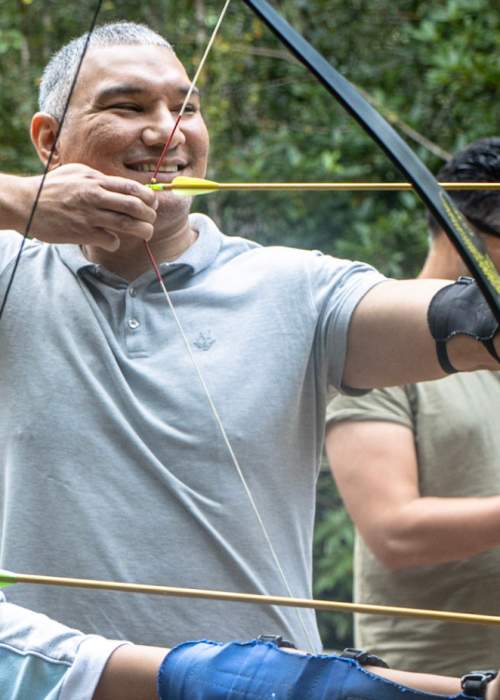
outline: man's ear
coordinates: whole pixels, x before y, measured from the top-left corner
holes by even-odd
[[[43,164],[46,165],[52,150],[54,148],[51,163],[51,168],[61,165],[59,153],[59,145],[55,143],[59,126],[58,120],[50,114],[42,112],[37,112],[33,117],[31,123],[31,139],[39,157]]]

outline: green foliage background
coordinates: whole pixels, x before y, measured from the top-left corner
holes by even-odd
[[[301,32],[392,121],[431,169],[439,168],[447,154],[480,137],[497,135],[500,116],[500,63],[495,56],[500,37],[500,8],[489,0],[355,0],[274,0],[273,4]],[[399,179],[398,174],[378,148],[270,34],[241,2],[234,0],[201,82],[205,113],[212,136],[211,178],[222,180],[324,180]],[[197,199],[197,207],[213,216],[227,233],[238,233],[269,243],[318,248],[336,255],[364,259],[395,277],[415,275],[424,257],[426,245],[426,220],[424,208],[412,193],[332,194],[254,194],[229,193]],[[58,46],[87,29],[95,2],[66,0],[0,0],[0,171],[26,173],[41,171],[28,139],[29,122],[36,105],[37,84],[43,65]],[[100,21],[126,19],[145,22],[165,35],[191,70],[196,66],[222,6],[222,0],[105,0]],[[316,545],[316,594],[347,600],[351,592],[351,567],[352,529],[327,472],[320,477]],[[340,615],[320,619],[326,645],[337,648],[350,642],[350,619]]]

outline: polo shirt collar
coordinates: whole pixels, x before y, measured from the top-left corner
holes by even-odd
[[[167,276],[171,273],[182,269],[183,273],[193,276],[204,270],[214,262],[220,250],[223,240],[223,235],[213,221],[208,217],[202,214],[191,214],[189,218],[191,227],[199,233],[196,241],[177,259],[159,265],[162,276]],[[58,245],[57,247],[62,260],[77,276],[85,272],[98,273],[103,277],[118,280],[118,277],[101,266],[91,262],[85,257],[78,245]],[[154,271],[150,270],[140,276],[145,280],[150,277],[154,277]]]

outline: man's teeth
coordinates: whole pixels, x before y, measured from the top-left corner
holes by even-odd
[[[155,167],[150,164],[140,164],[132,166],[132,170],[133,169],[140,172],[155,172]],[[168,173],[174,173],[178,172],[182,167],[178,165],[162,165],[159,170],[159,172]]]

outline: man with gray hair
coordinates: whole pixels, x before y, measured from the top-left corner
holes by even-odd
[[[80,62],[87,38],[86,33],[68,43],[51,58],[43,73],[39,89],[39,105],[40,111],[50,114],[61,122],[72,84]],[[94,31],[91,38],[93,48],[111,46],[129,46],[138,45],[163,47],[173,52],[173,47],[168,41],[145,25],[122,21],[113,24],[103,25]]]
[[[221,233],[210,218],[190,213],[191,200],[169,191],[153,192],[148,187],[167,138],[171,144],[156,179],[167,184],[178,175],[205,177],[209,143],[198,92],[194,91],[177,129],[171,133],[191,84],[183,66],[162,38],[136,25],[117,24],[99,28],[92,37],[59,137],[60,110],[69,89],[61,66],[75,65],[80,40],[62,50],[45,71],[41,110],[32,118],[31,137],[41,161],[51,166],[32,225],[36,239],[27,242],[0,326],[0,381],[3,399],[0,409],[1,515],[2,519],[1,566],[12,570],[307,597],[311,595],[312,528],[327,395],[331,387],[351,391],[445,376],[436,354],[436,339],[444,308],[463,308],[452,301],[464,288],[437,280],[389,281],[367,265],[306,251],[269,247]],[[174,644],[192,636],[224,640],[253,637],[269,629],[312,651],[321,647],[314,614],[286,608],[254,608],[211,602],[134,598],[132,616],[129,599],[109,593],[59,591],[14,586],[10,599],[78,628],[146,644]],[[449,364],[463,371],[498,366],[498,326],[473,285],[467,285],[465,302],[481,309],[487,328],[473,329],[478,340],[463,335],[463,318],[452,313],[443,343]],[[6,292],[27,213],[39,187],[40,177],[0,177],[0,296]],[[146,240],[159,266],[161,283],[154,276],[144,245]],[[169,306],[165,303],[161,284],[169,291]]]

